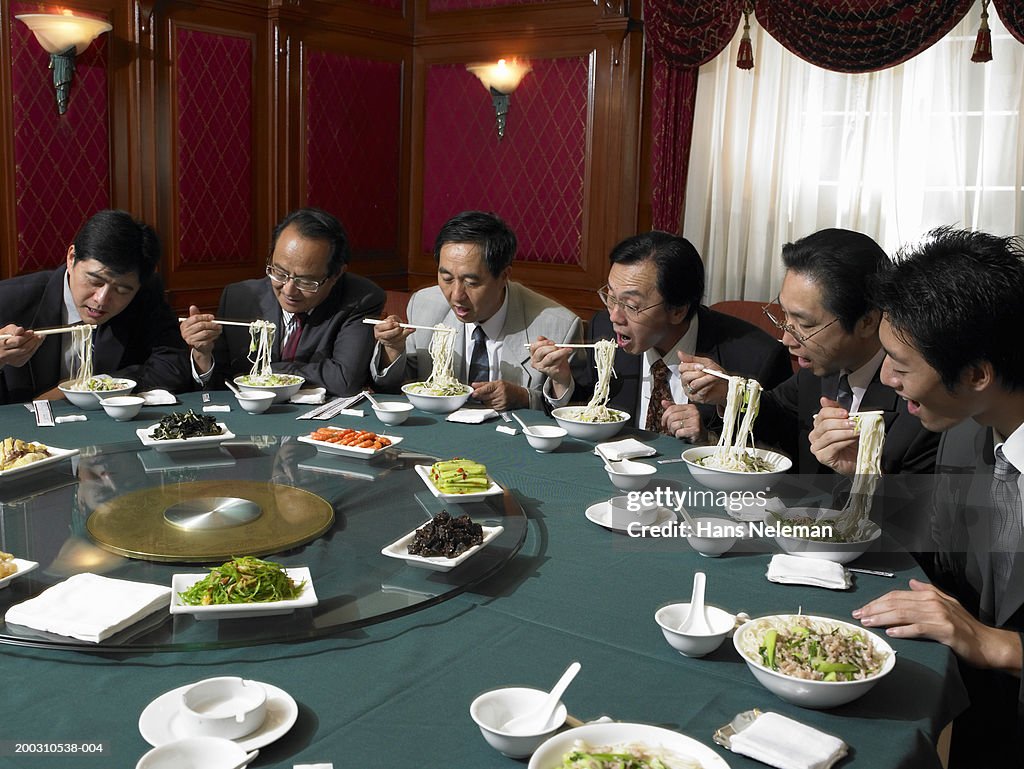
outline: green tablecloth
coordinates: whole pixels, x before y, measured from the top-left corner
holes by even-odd
[[[688,600],[694,570],[708,574],[708,603],[755,615],[796,610],[842,617],[864,602],[921,574],[909,559],[879,554],[874,563],[899,571],[896,581],[861,575],[847,592],[771,584],[764,577],[768,553],[734,553],[706,560],[684,545],[632,539],[597,526],[583,517],[585,508],[616,493],[588,443],[568,440],[556,454],[536,455],[521,437],[498,434],[495,420],[481,425],[456,425],[417,411],[412,423],[388,430],[405,437],[403,448],[440,455],[466,455],[486,463],[493,477],[514,491],[531,520],[527,540],[518,556],[499,574],[473,591],[409,616],[328,639],[227,650],[124,655],[50,651],[0,645],[5,697],[0,735],[0,767],[131,767],[149,747],[138,733],[139,713],[162,692],[213,675],[237,675],[274,684],[291,693],[300,705],[299,721],[287,735],[262,750],[253,767],[290,767],[297,763],[334,762],[335,766],[511,768],[524,765],[491,750],[468,715],[469,703],[481,691],[509,684],[548,688],[573,658],[584,667],[564,699],[571,713],[585,720],[600,715],[667,726],[711,745],[711,733],[739,712],[755,707],[778,711],[842,737],[852,748],[841,767],[924,767],[938,765],[933,746],[939,731],[966,703],[953,655],[938,643],[893,640],[899,656],[895,670],[860,701],[829,711],[803,710],[780,701],[755,681],[729,642],[704,659],[683,658],[665,643],[652,615],[663,604]],[[1,408],[2,432],[67,447],[133,440],[135,428],[151,423],[172,407],[148,408],[132,423],[115,423],[100,412],[91,412],[89,421],[38,429],[23,406]],[[236,434],[306,435],[315,423],[293,418],[309,407],[286,406],[256,417],[235,409],[223,418]],[[13,755],[13,743],[70,743],[105,742],[103,755]],[[689,481],[684,464],[660,465],[657,480]],[[679,442],[640,434],[664,455],[678,456]],[[381,429],[369,409],[367,418],[340,417],[331,423]],[[761,765],[714,746],[734,768]],[[520,412],[528,421],[545,419],[536,412]],[[56,404],[56,414],[72,413],[68,404]],[[199,408],[198,396],[189,395],[184,404]]]

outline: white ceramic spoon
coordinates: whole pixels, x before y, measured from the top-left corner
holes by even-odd
[[[574,661],[568,667],[546,698],[539,709],[512,719],[505,724],[501,731],[511,734],[539,734],[547,731],[556,725],[548,725],[562,696],[581,668],[579,661]]]
[[[706,577],[704,573],[699,571],[694,574],[693,585],[689,612],[679,627],[679,632],[697,635],[710,635],[712,631],[706,616],[704,599],[705,593]]]

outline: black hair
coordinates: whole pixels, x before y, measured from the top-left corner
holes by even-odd
[[[873,308],[868,298],[868,284],[871,277],[889,263],[888,255],[874,240],[865,234],[843,229],[832,228],[822,230],[783,246],[782,257],[785,268],[809,278],[818,286],[822,294],[824,308],[839,319],[840,324],[847,333],[851,333],[860,319]]]
[[[686,319],[692,318],[699,307],[705,289],[705,273],[702,259],[692,244],[686,238],[657,230],[628,237],[613,248],[610,255],[610,263],[630,265],[649,260],[653,261],[657,269],[656,286],[666,305],[676,308],[687,307]]]
[[[931,231],[922,242],[901,249],[888,269],[877,275],[872,284],[872,298],[899,339],[917,350],[929,365],[936,370],[948,391],[953,392],[966,368],[986,361],[990,363],[1003,386],[1012,391],[1024,390],[1024,346],[1019,337],[1024,324],[1024,242],[1020,238],[995,236],[987,233],[942,227]]]
[[[140,284],[146,283],[156,270],[160,260],[160,242],[154,230],[142,221],[136,220],[127,212],[121,210],[107,209],[94,214],[80,229],[74,239],[74,261],[95,260],[114,273],[120,275],[137,274]]]
[[[350,247],[346,231],[338,219],[331,214],[321,209],[313,207],[307,207],[294,210],[285,216],[275,227],[270,248],[271,259],[281,233],[287,228],[294,225],[301,237],[305,239],[326,241],[330,247],[328,266],[328,278],[338,274],[349,261],[351,256]]]
[[[516,236],[506,223],[495,214],[481,211],[465,211],[449,219],[442,227],[435,240],[434,247],[435,262],[439,263],[441,248],[448,243],[461,243],[474,244],[480,247],[485,264],[492,276],[497,277],[512,264],[517,248]]]

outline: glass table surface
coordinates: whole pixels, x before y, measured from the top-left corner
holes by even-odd
[[[172,563],[129,558],[97,545],[89,533],[89,517],[109,504],[146,490],[201,485],[228,496],[252,483],[301,489],[321,498],[333,508],[334,520],[325,533],[302,545],[263,556],[288,568],[307,567],[319,603],[284,615],[202,620],[191,614],[171,614],[164,608],[98,644],[0,622],[0,643],[104,651],[206,649],[300,640],[343,633],[429,607],[460,593],[496,573],[520,550],[527,532],[527,518],[515,496],[507,490],[479,501],[450,503],[436,497],[413,468],[433,463],[436,458],[394,447],[369,460],[326,454],[293,438],[256,436],[236,438],[215,449],[163,454],[131,442],[85,447],[77,457],[0,486],[0,549],[40,565],[0,591],[0,614],[75,574],[87,572],[170,587],[174,574],[205,574],[210,563]],[[468,514],[476,523],[504,528],[493,540],[450,571],[432,571],[380,552],[446,508],[453,516]],[[276,511],[287,520],[288,507]]]

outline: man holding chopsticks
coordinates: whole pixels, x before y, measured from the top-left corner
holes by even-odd
[[[0,282],[0,322],[7,322],[0,330],[0,402],[11,403],[62,397],[56,385],[75,373],[70,328],[81,323],[93,325],[93,371],[136,380],[139,391],[154,388],[179,389],[182,383],[178,363],[183,347],[172,311],[165,301],[163,286],[156,272],[160,257],[160,245],[154,230],[122,210],[103,210],[91,217],[81,228],[66,253],[66,264],[55,270],[22,275]]]

